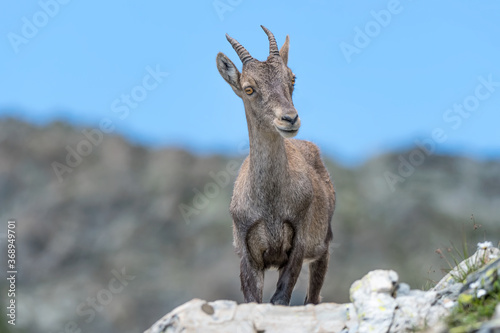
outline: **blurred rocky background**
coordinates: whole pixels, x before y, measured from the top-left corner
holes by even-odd
[[[113,134],[105,134],[98,128],[78,128],[62,123],[36,126],[12,119],[1,119],[0,124],[0,208],[0,241],[4,254],[7,219],[17,218],[18,263],[17,300],[18,304],[16,332],[141,332],[175,307],[195,297],[210,301],[222,299],[242,301],[239,285],[239,261],[232,247],[232,227],[228,209],[234,178],[234,166],[240,164],[244,156],[199,156],[174,148],[151,149],[134,145]],[[350,285],[372,269],[393,269],[413,288],[430,288],[449,266],[437,251],[452,256],[463,249],[465,236],[472,254],[477,241],[489,240],[496,245],[500,237],[500,160],[480,161],[468,158],[426,154],[419,148],[374,158],[357,167],[344,167],[324,156],[338,194],[337,208],[333,220],[334,240],[329,270],[322,294],[325,302],[347,302]],[[307,272],[306,265],[294,293],[292,304],[301,304],[305,295]],[[265,299],[269,300],[278,274],[266,273]],[[0,282],[1,301],[6,300],[6,280]],[[1,315],[0,331],[13,330],[5,325],[6,317]],[[1,255],[0,267],[5,267],[6,255]]]

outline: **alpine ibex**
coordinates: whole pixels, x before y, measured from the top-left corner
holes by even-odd
[[[311,142],[292,139],[298,132],[301,122],[292,100],[295,81],[295,76],[287,65],[289,49],[289,36],[279,51],[273,33],[262,26],[269,39],[269,55],[266,61],[261,62],[253,58],[239,42],[227,35],[227,39],[237,53],[243,65],[241,73],[225,54],[218,53],[216,60],[220,74],[244,103],[249,135],[250,149],[249,156],[244,160],[235,183],[230,208],[233,224],[234,246],[241,259],[240,270],[241,285],[245,302],[262,302],[264,271],[275,266],[279,271],[277,289],[271,299],[272,304],[289,305],[292,292],[304,262],[309,262],[309,283],[305,303],[320,303],[320,292],[327,271],[329,256],[329,243],[332,239],[331,222],[335,205],[335,191],[328,172],[323,164],[318,147]]]

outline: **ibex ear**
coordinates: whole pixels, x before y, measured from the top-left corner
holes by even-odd
[[[232,88],[239,97],[241,93],[241,89],[239,81],[240,77],[240,73],[234,64],[226,55],[222,53],[218,53],[216,58],[217,66],[219,72],[224,79]]]
[[[289,37],[287,34],[285,42],[279,51],[279,53],[285,64],[286,66],[288,61],[289,45]]]

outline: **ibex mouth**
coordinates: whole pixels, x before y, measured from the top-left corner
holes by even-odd
[[[297,135],[298,131],[298,127],[296,128],[285,128],[276,126],[276,128],[280,134],[282,136],[285,138],[291,138]]]

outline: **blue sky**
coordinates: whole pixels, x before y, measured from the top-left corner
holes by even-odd
[[[303,123],[298,137],[316,142],[325,153],[347,164],[357,163],[384,152],[411,146],[417,140],[429,140],[438,128],[446,138],[435,145],[439,151],[481,157],[499,157],[500,91],[500,22],[498,18],[500,2],[492,0],[478,2],[458,1],[289,1],[210,0],[206,1],[108,1],[29,0],[11,3],[0,11],[0,117],[13,116],[35,123],[46,123],[60,118],[82,126],[98,127],[101,120],[108,119],[113,123],[113,132],[123,134],[132,141],[156,147],[177,146],[200,152],[237,153],[247,136],[243,104],[217,72],[214,56],[220,51],[226,53],[241,69],[239,59],[225,38],[225,32],[240,41],[255,58],[264,60],[268,53],[268,41],[259,25],[264,24],[274,33],[280,46],[288,33],[291,41],[289,65],[297,76],[294,102]],[[156,80],[149,73],[157,71]]]

